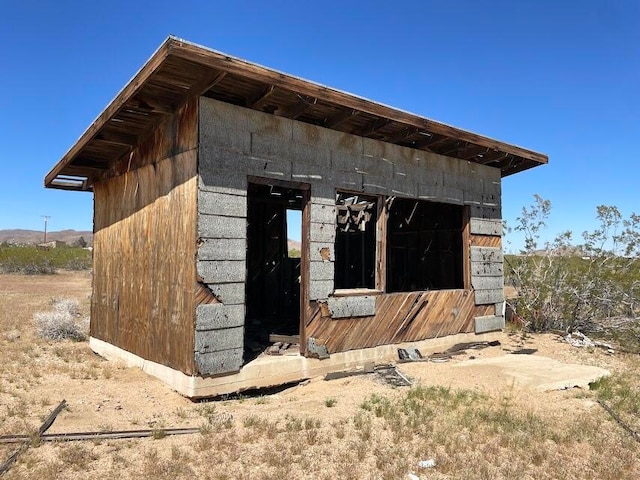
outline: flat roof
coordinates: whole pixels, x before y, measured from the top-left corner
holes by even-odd
[[[493,139],[275,70],[170,36],[164,42],[45,177],[45,187],[71,190],[92,191],[92,182],[116,161],[150,135],[162,119],[174,113],[194,96],[202,96],[352,134],[499,168],[503,177],[549,162],[544,154]]]

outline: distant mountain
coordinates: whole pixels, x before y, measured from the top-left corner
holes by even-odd
[[[44,238],[44,231],[17,229],[7,229],[5,230],[0,230],[0,243],[4,242],[22,244],[35,244],[43,242]],[[90,231],[78,231],[69,229],[65,230],[47,232],[47,241],[62,241],[72,245],[75,242],[82,236],[87,243],[87,245],[91,245],[93,240],[93,233]]]
[[[290,239],[288,239],[288,250],[290,251],[295,250],[300,251],[301,249],[301,242]]]

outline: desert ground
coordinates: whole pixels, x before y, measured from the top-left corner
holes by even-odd
[[[89,272],[61,272],[46,276],[0,275],[0,435],[33,434],[48,414],[65,398],[68,403],[47,433],[155,429],[151,438],[54,442],[33,442],[4,476],[8,479],[154,478],[251,479],[291,478],[336,479],[456,478],[473,479],[539,479],[578,478],[609,479],[640,478],[640,445],[598,403],[598,392],[581,387],[545,392],[483,369],[459,368],[462,363],[506,355],[521,348],[536,349],[535,354],[573,364],[593,365],[609,370],[619,385],[633,385],[640,365],[638,355],[570,347],[555,334],[529,335],[515,329],[501,335],[500,345],[479,350],[468,350],[444,363],[424,362],[399,364],[398,369],[414,383],[411,387],[393,387],[374,373],[327,381],[320,377],[275,391],[253,393],[194,403],[137,369],[101,358],[90,351],[87,341],[45,340],[37,336],[33,318],[35,313],[50,310],[53,298],[77,299],[83,315],[88,316],[91,277]],[[164,436],[161,429],[196,427],[199,433],[181,436]],[[0,465],[20,445],[0,443]],[[421,467],[419,461],[432,460],[435,466]],[[625,419],[639,425],[637,413]]]

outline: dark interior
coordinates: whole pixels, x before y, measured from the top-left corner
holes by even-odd
[[[336,202],[337,214],[335,252],[335,289],[375,288],[376,227],[377,217],[377,198],[370,196],[338,192]]]
[[[457,289],[464,288],[462,231],[463,225],[463,206],[417,200],[393,198],[388,203],[387,250],[387,292],[400,292],[445,289]]]
[[[303,210],[303,190],[272,185],[266,185],[249,183],[248,190],[247,265],[245,344],[245,362],[254,357],[270,343],[269,334],[292,335],[299,335],[300,321],[300,258],[289,258],[287,236],[287,210]]]

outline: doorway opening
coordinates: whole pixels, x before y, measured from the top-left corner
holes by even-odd
[[[249,182],[247,202],[247,274],[246,297],[245,348],[245,361],[251,360],[275,344],[294,346],[300,344],[301,304],[301,265],[302,237],[301,214],[306,202],[306,191],[280,182],[272,183],[268,180],[259,179],[262,183]]]

